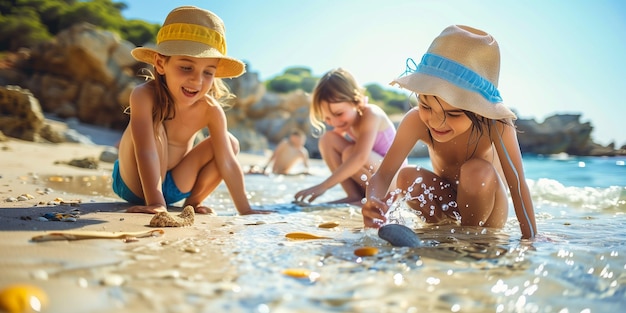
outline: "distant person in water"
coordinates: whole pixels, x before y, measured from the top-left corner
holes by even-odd
[[[251,173],[256,173],[267,174],[267,169],[271,164],[271,173],[275,174],[284,175],[307,174],[309,171],[309,151],[305,148],[306,138],[306,134],[302,131],[298,129],[294,129],[287,138],[281,140],[274,150],[266,165],[260,170],[251,169]],[[305,171],[298,173],[293,173],[292,170],[299,162],[302,162]]]
[[[119,160],[114,163],[112,188],[120,197],[133,204],[127,212],[153,213],[166,211],[168,206],[184,199],[184,206],[192,205],[196,213],[211,213],[210,209],[200,204],[223,180],[230,192],[234,205],[240,214],[267,213],[252,210],[245,191],[243,172],[235,156],[239,149],[238,141],[227,130],[226,118],[220,100],[229,98],[231,94],[221,78],[237,77],[245,72],[245,65],[241,61],[226,55],[225,29],[222,20],[212,12],[192,6],[181,6],[169,13],[157,36],[157,43],[154,49],[142,47],[133,49],[131,53],[136,60],[153,65],[156,74],[151,80],[134,88],[130,96],[130,121],[119,143]],[[194,146],[195,134],[207,126],[210,136]]]
[[[471,27],[454,25],[446,28],[433,42],[417,67],[407,69],[408,74],[395,80],[398,85],[415,93],[419,105],[407,112],[398,128],[396,139],[384,159],[380,167],[372,177],[367,188],[367,197],[362,209],[365,227],[379,228],[386,220],[385,215],[389,209],[389,200],[402,199],[428,223],[453,222],[468,226],[503,227],[507,221],[509,191],[523,238],[533,238],[537,232],[534,210],[529,189],[525,179],[522,158],[513,121],[517,116],[505,106],[497,88],[500,64],[500,52],[496,40],[489,34]],[[411,149],[419,140],[427,144],[433,171],[418,166],[399,168]],[[389,187],[398,169],[397,180],[398,193],[388,194]],[[406,66],[413,64],[410,58]]]
[[[327,72],[317,84],[313,92],[312,101],[310,109],[310,119],[313,126],[321,135],[319,142],[319,148],[322,158],[330,170],[331,175],[321,183],[295,193],[295,200],[299,202],[312,202],[332,187],[340,183],[347,196],[328,203],[347,203],[359,205],[365,194],[365,186],[370,177],[378,168],[380,163],[390,147],[396,133],[396,129],[387,115],[379,106],[368,103],[368,99],[365,95],[364,90],[350,73],[344,69],[339,68]],[[333,130],[325,131],[326,124],[330,126]]]

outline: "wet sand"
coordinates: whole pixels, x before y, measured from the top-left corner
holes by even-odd
[[[111,163],[100,162],[98,169],[85,169],[63,164],[67,161],[89,157],[98,158],[105,146],[77,144],[42,144],[11,139],[0,143],[0,250],[0,289],[16,283],[38,286],[46,293],[49,301],[44,305],[44,312],[158,312],[177,306],[181,313],[191,309],[184,286],[180,286],[181,282],[193,283],[194,293],[211,297],[219,297],[221,287],[228,290],[234,287],[229,284],[235,274],[233,265],[221,249],[228,237],[242,229],[253,217],[241,217],[196,215],[194,226],[179,228],[165,228],[162,236],[127,240],[119,239],[88,239],[84,240],[32,242],[33,237],[53,232],[70,230],[112,232],[154,230],[148,225],[153,215],[124,213],[128,205],[119,198],[103,192],[112,167]],[[47,213],[72,213],[77,215],[76,221],[42,221],[41,217]],[[265,157],[245,154],[240,156],[241,164],[254,164],[263,162]],[[87,190],[91,185],[97,191],[92,195],[63,191],[80,189],[82,183]],[[195,290],[205,283],[206,289]],[[63,188],[63,184],[75,184],[67,188]],[[98,187],[91,184],[98,182]]]

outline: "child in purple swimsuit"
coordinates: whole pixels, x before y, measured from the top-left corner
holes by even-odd
[[[348,196],[328,203],[346,203],[360,205],[365,193],[366,183],[371,175],[377,170],[384,156],[390,147],[396,132],[394,125],[384,111],[379,107],[369,103],[362,87],[358,85],[353,76],[346,70],[339,68],[327,72],[320,80],[314,90],[310,113],[310,119],[315,129],[321,134],[319,142],[319,149],[323,159],[333,174],[319,184],[296,193],[294,200],[312,202],[336,184],[340,184]],[[332,126],[332,130],[325,131],[326,125]]]

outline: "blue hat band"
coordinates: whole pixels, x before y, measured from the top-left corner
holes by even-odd
[[[407,59],[407,73],[420,73],[440,78],[449,82],[461,88],[475,92],[481,95],[488,101],[492,103],[501,103],[502,99],[498,90],[492,83],[472,70],[457,62],[434,54],[427,53],[423,55],[421,62],[415,70],[409,66],[409,62],[415,64],[412,59]]]

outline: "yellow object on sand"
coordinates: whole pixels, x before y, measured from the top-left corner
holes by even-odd
[[[0,292],[0,311],[4,312],[13,313],[41,312],[48,303],[48,296],[43,290],[36,286],[25,284],[15,284],[3,288]]]
[[[297,240],[306,240],[325,239],[332,239],[329,237],[325,237],[303,232],[291,232],[293,233],[288,233],[284,236],[287,238]]]
[[[164,230],[161,229],[132,232],[116,232],[94,231],[64,231],[48,233],[49,234],[35,236],[31,240],[35,242],[62,240],[71,240],[94,239],[126,239],[133,238],[156,237],[164,234]]]

